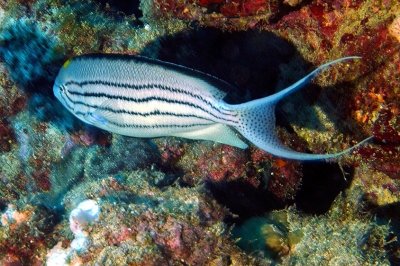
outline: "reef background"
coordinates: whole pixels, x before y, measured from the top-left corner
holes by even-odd
[[[159,0],[123,1],[0,0],[0,265],[265,265],[400,265],[400,120],[400,5],[399,1],[299,0]],[[95,52],[108,53],[141,54],[195,68],[219,77],[235,85],[238,89],[229,92],[228,102],[243,102],[274,93],[296,81],[320,64],[345,56],[358,55],[363,59],[337,65],[319,75],[311,85],[280,103],[277,113],[278,130],[281,141],[295,150],[318,153],[339,151],[371,135],[375,137],[373,142],[333,162],[303,163],[275,158],[254,147],[244,150],[205,141],[192,141],[178,138],[138,139],[109,134],[81,123],[65,110],[52,95],[52,85],[58,70],[66,59],[76,55]],[[86,199],[93,199],[101,208],[96,221],[71,220],[70,212]]]

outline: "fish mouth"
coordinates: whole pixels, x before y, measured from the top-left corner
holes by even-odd
[[[59,100],[60,100],[61,94],[61,88],[59,84],[55,83],[53,86],[53,93],[55,97]]]

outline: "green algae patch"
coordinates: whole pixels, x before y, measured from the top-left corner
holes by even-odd
[[[232,232],[232,236],[237,239],[237,245],[248,252],[257,252],[263,254],[263,256],[269,259],[277,259],[289,255],[294,248],[302,239],[303,235],[302,230],[296,230],[290,231],[286,212],[282,211],[270,212],[266,217],[254,217],[235,227]]]

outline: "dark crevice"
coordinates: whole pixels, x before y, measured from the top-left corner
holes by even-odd
[[[214,183],[216,182],[206,182],[206,187],[217,201],[228,208],[233,215],[226,217],[225,222],[229,224],[240,223],[254,216],[262,216],[267,212],[277,208],[283,208],[284,206],[265,190],[253,187],[242,180],[237,180],[235,181]]]
[[[279,6],[277,9],[279,12],[275,14],[274,15],[274,16],[269,19],[269,23],[273,24],[277,23],[285,16],[291,13],[299,10],[305,6],[309,5],[312,1],[313,0],[303,0],[305,1],[301,1],[301,3],[294,6],[293,7],[289,5],[283,3],[283,1],[280,1]]]
[[[193,68],[220,78],[237,87],[235,91],[229,91],[226,100],[231,103],[243,102],[268,95],[274,93],[274,89],[279,79],[280,70],[279,65],[288,63],[297,53],[291,44],[270,32],[249,31],[243,32],[223,32],[219,30],[207,28],[201,28],[199,29],[181,32],[172,36],[161,38],[158,42],[154,42],[145,47],[141,54],[150,57],[156,57],[161,60],[171,62]]]
[[[129,16],[133,15],[138,19],[142,17],[143,16],[142,12],[139,7],[141,1],[137,0],[128,1],[114,0],[97,0],[100,4],[103,10],[104,10],[108,13],[110,13],[117,19],[121,19],[121,21],[124,16]]]
[[[334,164],[318,162],[313,163],[305,163],[303,166],[303,174],[302,187],[296,197],[296,207],[303,212],[311,214],[322,214],[328,211],[338,194],[349,186],[353,177],[354,169],[347,167],[342,170],[338,164]]]

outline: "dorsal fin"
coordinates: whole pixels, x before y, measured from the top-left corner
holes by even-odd
[[[293,93],[299,90],[309,83],[316,75],[328,67],[343,61],[354,59],[359,59],[362,57],[354,56],[350,56],[348,57],[340,58],[324,64],[320,66],[310,73],[290,86],[274,94],[267,97],[265,98],[268,99],[271,103],[273,102],[277,102],[282,99],[288,95]]]
[[[138,61],[147,63],[153,65],[157,65],[167,69],[187,75],[188,77],[195,78],[204,82],[210,86],[203,86],[203,89],[210,93],[213,97],[219,100],[224,98],[228,91],[235,89],[235,86],[217,77],[210,74],[205,73],[201,71],[177,64],[143,56],[139,55],[113,54],[95,54],[86,54],[75,57],[73,60],[91,59],[95,59],[102,60],[106,58],[108,60],[133,61]]]

